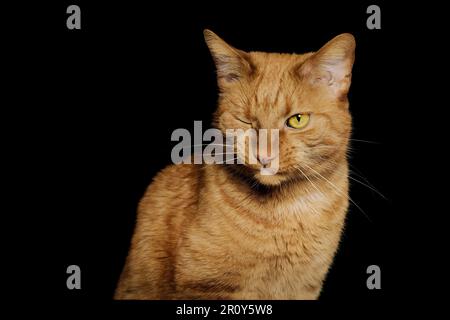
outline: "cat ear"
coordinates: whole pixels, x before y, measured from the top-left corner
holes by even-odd
[[[248,76],[254,70],[248,53],[237,49],[229,45],[214,33],[206,28],[204,32],[205,41],[210,51],[216,65],[219,84],[224,84],[236,81],[243,77]]]
[[[350,87],[352,67],[354,62],[355,40],[351,34],[346,33],[337,36],[324,45],[321,49],[308,58],[301,66],[300,71],[303,76],[307,76],[309,78],[316,84],[324,85],[330,88],[333,93],[339,98],[345,97]]]

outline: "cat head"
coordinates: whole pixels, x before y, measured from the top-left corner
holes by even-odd
[[[257,163],[246,161],[244,165],[236,165],[235,169],[265,185],[279,185],[286,181],[324,173],[327,170],[332,170],[346,158],[349,137],[351,132],[351,119],[347,94],[350,86],[355,47],[354,37],[350,34],[341,34],[331,40],[316,52],[301,54],[288,54],[257,52],[246,52],[232,47],[211,31],[205,30],[204,35],[217,69],[218,86],[220,91],[218,107],[214,119],[214,126],[224,132],[228,129],[267,129],[266,150],[247,148],[246,160],[253,153]],[[277,173],[269,175],[262,174],[262,169],[277,161]],[[278,141],[271,140],[271,130],[278,130]]]

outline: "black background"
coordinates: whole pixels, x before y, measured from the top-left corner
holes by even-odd
[[[33,174],[33,179],[27,179],[26,189],[35,211],[30,225],[40,226],[36,240],[43,240],[39,250],[27,250],[27,261],[40,261],[46,272],[39,280],[46,291],[44,297],[75,310],[96,306],[104,311],[131,305],[125,302],[111,302],[112,296],[125,259],[133,230],[137,203],[154,175],[170,162],[171,134],[176,127],[192,130],[194,120],[210,121],[217,100],[217,89],[213,63],[203,39],[202,29],[209,28],[235,47],[249,51],[290,52],[302,53],[316,50],[333,37],[344,32],[351,32],[356,38],[357,46],[352,85],[349,97],[354,124],[353,138],[372,142],[353,141],[350,162],[353,170],[362,175],[388,199],[383,198],[360,184],[351,182],[351,197],[365,213],[352,205],[340,247],[318,303],[287,302],[278,304],[278,312],[296,312],[300,307],[327,310],[338,301],[351,308],[354,302],[376,309],[399,296],[400,267],[395,263],[404,252],[400,248],[404,239],[398,232],[398,221],[405,212],[398,205],[406,192],[401,192],[405,183],[399,158],[408,142],[403,133],[410,116],[404,114],[406,107],[399,97],[415,90],[400,86],[407,76],[403,72],[407,60],[402,49],[412,31],[404,28],[401,11],[378,1],[382,11],[382,30],[368,30],[366,8],[373,3],[345,4],[292,2],[254,3],[224,2],[182,5],[168,4],[162,7],[150,4],[74,1],[23,8],[22,17],[31,27],[12,42],[21,49],[11,64],[18,67],[10,81],[28,89],[15,93],[15,112],[22,116],[27,129],[25,152],[34,160],[26,166]],[[80,265],[82,272],[82,290],[66,290],[66,267],[72,264]],[[81,8],[82,30],[66,29],[66,7],[77,3]],[[381,267],[381,290],[368,290],[366,268],[373,264]],[[154,303],[133,306],[150,314],[155,309],[173,316],[176,304]],[[20,20],[15,23],[19,30]]]

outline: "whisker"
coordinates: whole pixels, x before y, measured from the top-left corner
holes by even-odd
[[[302,171],[300,167],[296,166],[293,168],[296,168],[310,183],[321,195],[325,197],[324,193],[312,182],[306,174]],[[310,206],[308,206],[310,210],[312,210],[315,214],[319,215],[319,212],[317,210]]]
[[[211,164],[237,164],[233,162],[235,161],[233,160],[237,160],[239,159],[237,156],[236,158],[230,159],[228,159],[223,162],[215,162]],[[230,163],[227,163],[231,161],[234,161]]]
[[[213,156],[220,155],[234,155],[237,153],[235,152],[231,152],[227,153],[210,153],[209,155]]]
[[[304,165],[314,172],[319,176],[325,181],[332,186],[335,191],[338,192],[339,195],[343,196],[347,196],[350,201],[365,215],[369,222],[372,222],[368,215],[364,212],[360,206],[354,201],[353,200],[348,194],[344,194],[343,191],[338,188],[337,187],[337,186],[330,181],[321,174],[314,169],[307,165],[308,164],[303,163],[303,165]]]
[[[349,171],[349,179],[350,179],[364,186],[373,191],[384,199],[387,200],[389,199],[385,196],[372,184],[361,174],[358,174],[358,173],[354,171],[357,170],[357,168],[350,164],[348,165],[356,170],[350,170]],[[323,159],[319,154],[319,157],[324,161],[325,161],[329,162],[333,164],[337,164],[338,162],[332,159],[328,159],[324,160]],[[351,176],[351,174],[353,174],[359,177],[365,181],[365,182],[359,180]],[[318,162],[315,163],[319,164]]]
[[[381,142],[373,141],[358,139],[348,139],[351,141],[360,142],[372,144],[381,144]]]
[[[376,189],[374,185],[363,175],[361,171],[356,168],[356,166],[350,163],[349,164],[349,165],[352,169],[349,171],[352,173],[363,179],[368,185]]]
[[[233,145],[220,144],[210,143],[209,144],[208,143],[202,144],[190,145],[194,147],[199,146],[206,146],[210,145],[214,146],[218,146],[233,147]]]
[[[352,178],[350,174],[348,177],[352,180],[359,183],[364,186],[365,186],[379,195],[384,199],[387,200],[387,198],[377,190],[374,188],[353,177]]]
[[[299,171],[311,184],[320,194],[324,196],[323,192],[320,190],[318,188],[309,178],[300,168],[301,167],[294,167],[299,170]]]

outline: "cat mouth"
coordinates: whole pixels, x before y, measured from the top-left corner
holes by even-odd
[[[265,167],[261,167],[260,170],[259,169],[261,175],[269,176],[276,175],[278,172],[278,168]]]
[[[259,182],[260,184],[268,186],[279,186],[284,183],[287,179],[287,177],[277,168],[262,168],[264,167],[257,169],[254,174],[253,178]]]
[[[264,166],[256,165],[244,165],[245,170],[251,175],[256,177],[257,176],[269,176],[282,175],[282,174],[281,170],[277,167]]]

